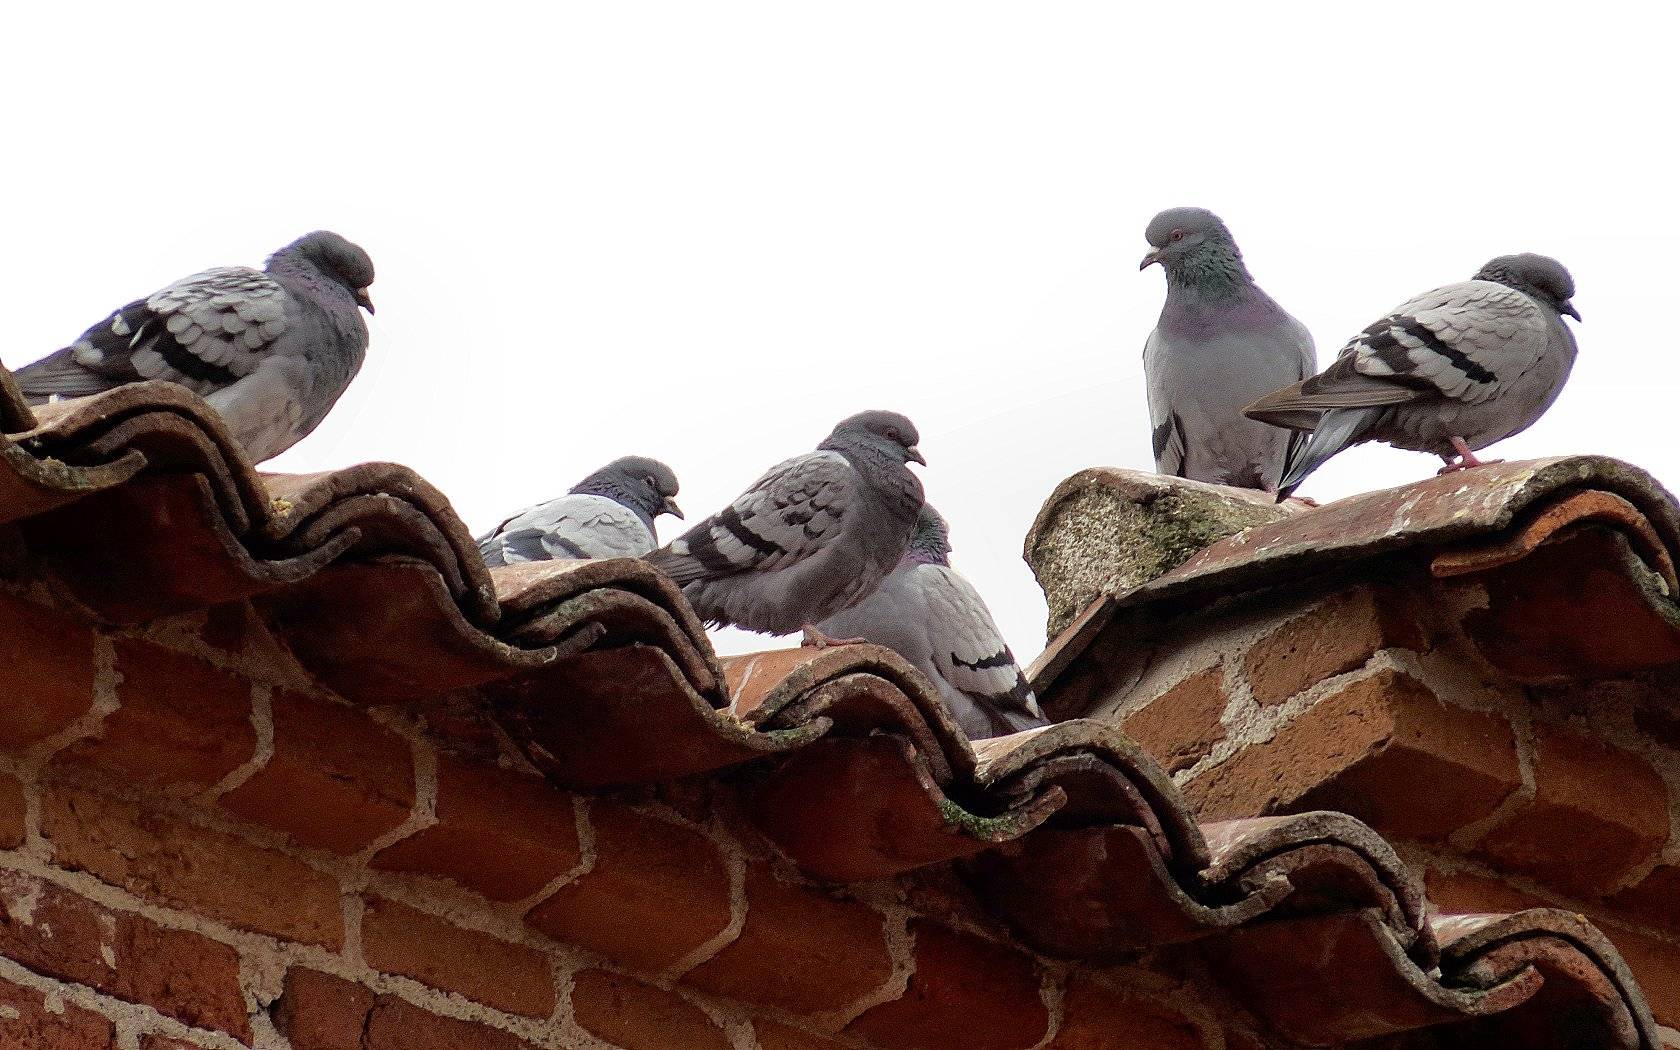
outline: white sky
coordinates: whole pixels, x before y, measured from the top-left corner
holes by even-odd
[[[1467,277],[1489,256],[1531,249],[1560,257],[1577,277],[1582,353],[1570,386],[1546,419],[1493,454],[1610,453],[1678,479],[1677,249],[1675,16],[1670,5],[1438,4],[779,4],[316,5],[38,5],[12,12],[0,52],[5,154],[0,276],[11,310],[2,357],[15,366],[62,345],[114,307],[209,265],[252,263],[308,229],[335,228],[368,248],[379,270],[369,363],[326,424],[270,469],[313,472],[377,458],[405,462],[443,489],[475,532],[624,453],[658,455],[677,469],[690,519],[719,508],[775,461],[812,448],[838,418],[868,406],[906,411],[922,429],[928,495],[952,523],[957,563],[980,588],[1024,663],[1042,648],[1043,602],[1019,553],[1027,525],[1058,480],[1087,465],[1151,466],[1139,353],[1164,295],[1160,272],[1137,273],[1147,218],[1167,205],[1206,205],[1228,220],[1260,284],[1314,331],[1324,363],[1349,335],[1417,291]],[[1321,500],[1429,475],[1435,459],[1366,445],[1322,468],[1302,491]],[[763,638],[730,636],[725,652],[765,646]]]

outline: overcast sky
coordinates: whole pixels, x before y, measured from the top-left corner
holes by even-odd
[[[251,264],[310,228],[334,228],[369,249],[379,271],[369,362],[327,423],[270,469],[314,472],[376,458],[405,462],[440,487],[476,532],[628,452],[659,456],[677,469],[690,519],[719,508],[775,461],[812,448],[838,418],[867,407],[900,409],[920,424],[928,497],[951,521],[956,563],[979,586],[1024,663],[1043,647],[1044,603],[1019,553],[1027,525],[1058,480],[1087,465],[1151,466],[1140,354],[1164,296],[1161,271],[1137,272],[1146,220],[1168,205],[1205,205],[1227,219],[1259,283],[1314,332],[1323,364],[1350,335],[1414,293],[1468,276],[1491,255],[1533,250],[1558,256],[1577,278],[1581,355],[1571,383],[1547,418],[1493,455],[1616,454],[1680,481],[1674,312],[1680,230],[1673,8],[1652,4],[870,4],[237,5],[39,5],[11,13],[0,55],[6,154],[0,281],[11,309],[0,357],[16,366],[63,345],[114,307],[209,265]],[[1434,458],[1367,445],[1320,469],[1302,491],[1321,500],[1430,475]],[[764,646],[764,639],[729,636],[725,652]]]

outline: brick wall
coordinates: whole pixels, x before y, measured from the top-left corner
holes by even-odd
[[[793,878],[737,816],[733,791],[707,779],[609,796],[569,796],[530,774],[457,702],[426,711],[354,709],[317,689],[241,605],[130,630],[97,630],[41,593],[0,595],[0,1048],[156,1050],[249,1047],[330,1050],[589,1048],[632,1050],[818,1050],[840,1046],[1200,1050],[1266,1047],[1186,952],[1098,972],[1025,954],[973,909],[949,875],[831,890]]]
[[[1647,992],[1658,1021],[1680,1029],[1680,719],[1680,678],[1524,686],[1484,663],[1462,629],[1466,616],[1488,603],[1473,576],[1449,581],[1396,571],[1379,584],[1359,584],[1291,597],[1272,595],[1236,611],[1187,621],[1164,631],[1144,673],[1098,706],[1168,766],[1203,820],[1325,808],[1352,813],[1377,828],[1424,878],[1432,899],[1447,912],[1510,911],[1543,904],[1586,914],[1615,942]]]

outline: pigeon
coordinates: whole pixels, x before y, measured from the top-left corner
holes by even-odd
[[[1317,367],[1311,333],[1255,284],[1227,227],[1215,214],[1200,208],[1174,208],[1155,215],[1144,234],[1153,248],[1143,259],[1139,270],[1160,263],[1167,277],[1167,294],[1160,317],[1144,346],[1144,367],[1157,472],[1204,482],[1276,492],[1291,443],[1299,441],[1293,434],[1242,417],[1242,409],[1257,397],[1313,374]]]
[[[17,382],[31,404],[91,395],[143,380],[166,380],[188,388],[217,410],[253,463],[278,455],[316,429],[361,367],[369,337],[358,307],[374,313],[367,288],[375,278],[368,253],[336,233],[317,230],[274,252],[261,271],[245,267],[213,267],[121,308],[65,348],[16,372]]]
[[[759,633],[787,634],[804,628],[806,644],[821,647],[850,640],[830,639],[814,627],[819,621],[864,599],[897,564],[907,547],[923,498],[922,485],[907,463],[925,464],[914,425],[899,413],[868,410],[841,421],[814,452],[794,457],[772,468],[725,509],[703,520],[646,560],[672,577],[700,617],[712,626],[736,626]]]
[[[1262,397],[1244,410],[1248,417],[1311,435],[1292,455],[1278,492],[1286,497],[1313,471],[1343,449],[1368,440],[1380,440],[1397,447],[1436,454],[1446,462],[1440,473],[1484,465],[1473,453],[1528,428],[1557,399],[1578,353],[1574,334],[1561,317],[1581,318],[1571,302],[1575,289],[1572,277],[1558,261],[1528,253],[1497,257],[1482,267],[1471,280],[1441,287],[1413,298],[1353,337],[1326,371]]]
[[[1048,724],[1021,669],[976,589],[949,564],[950,546],[946,521],[930,506],[923,505],[909,547],[892,572],[864,600],[821,621],[816,627],[826,635],[853,635],[899,652],[934,684],[963,731],[972,739],[1004,735]]]
[[[644,557],[656,548],[654,519],[663,513],[683,517],[674,497],[680,489],[673,470],[663,463],[643,456],[622,457],[586,477],[563,496],[535,505],[506,520],[477,541],[487,567],[555,559],[592,559],[618,557]]]

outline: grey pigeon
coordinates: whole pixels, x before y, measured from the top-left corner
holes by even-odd
[[[487,566],[556,559],[586,559],[645,556],[657,547],[654,519],[663,513],[683,518],[674,498],[680,489],[673,470],[660,461],[631,455],[616,460],[583,479],[565,495],[531,507],[510,518],[477,541]]]
[[[1143,259],[1140,270],[1159,263],[1165,271],[1168,291],[1160,317],[1144,346],[1144,366],[1157,472],[1204,482],[1276,492],[1294,435],[1244,418],[1241,410],[1259,396],[1307,377],[1317,369],[1311,333],[1255,284],[1228,229],[1216,215],[1201,208],[1175,208],[1157,214],[1146,229],[1146,238],[1153,248]]]
[[[821,621],[817,626],[824,635],[857,637],[896,650],[932,681],[964,732],[974,740],[1048,725],[1025,677],[976,589],[949,564],[950,545],[946,523],[932,507],[923,505],[909,548],[893,571],[864,600]]]
[[[1468,281],[1444,286],[1413,298],[1355,336],[1325,372],[1265,396],[1244,410],[1249,417],[1312,435],[1293,456],[1278,491],[1285,497],[1308,475],[1344,448],[1369,440],[1438,455],[1448,464],[1441,472],[1483,465],[1472,453],[1530,427],[1557,398],[1572,369],[1577,351],[1575,337],[1561,315],[1581,319],[1571,302],[1575,289],[1569,272],[1553,258],[1528,253],[1493,258]]]
[[[273,253],[262,271],[244,267],[214,268],[184,279],[124,307],[85,332],[75,343],[15,373],[20,387],[31,404],[90,395],[143,380],[167,380],[192,390],[218,411],[250,458],[259,463],[286,450],[317,427],[362,366],[369,335],[357,307],[374,312],[368,290],[375,268],[365,251],[334,232],[316,231]]]
[[[919,434],[908,418],[893,412],[867,411],[841,421],[813,453],[796,456],[774,467],[724,510],[703,520],[678,539],[649,556],[648,561],[671,576],[703,620],[714,626],[732,625],[763,633],[786,634],[805,627],[807,643],[820,646],[834,642],[812,626],[863,598],[896,566],[907,547],[924,496],[920,482],[905,464],[926,463],[916,446]]]

